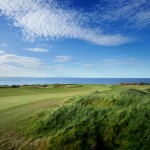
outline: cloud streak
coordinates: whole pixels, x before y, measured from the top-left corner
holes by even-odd
[[[39,52],[49,52],[49,50],[44,48],[36,47],[32,48],[26,48],[24,49],[28,51]]]
[[[101,64],[105,65],[106,66],[116,66],[126,64],[135,64],[135,58],[118,58],[114,59],[107,59],[101,60]]]
[[[46,39],[53,39],[51,40],[65,38],[74,39],[78,39],[83,40],[99,45],[113,46],[122,44],[128,42],[129,42],[129,38],[125,37],[120,34],[105,34],[100,30],[96,28],[90,27],[89,26],[85,20],[89,20],[89,16],[85,16],[80,12],[78,12],[72,9],[65,8],[65,6],[60,5],[54,0],[49,0],[48,3],[44,0],[21,0],[23,1],[17,0],[1,0],[0,3],[0,7],[1,13],[14,22],[14,26],[19,27],[22,31],[25,38],[29,40],[33,40],[38,37]]]
[[[13,76],[18,77],[22,76],[23,77],[44,77],[49,76],[47,77],[62,76],[66,76],[69,74],[68,69],[66,69],[63,65],[58,63],[54,64],[48,63],[44,63],[43,60],[34,57],[22,56],[14,54],[9,54],[5,53],[1,55],[0,56],[0,77],[11,77]],[[58,56],[56,57],[58,62],[66,62],[72,59],[71,58],[70,56]]]
[[[5,55],[0,55],[0,63],[1,67],[3,65],[10,65],[10,63],[13,67],[13,65],[17,66],[16,65],[20,67],[22,67],[36,69],[42,68],[42,64],[43,65],[41,60],[33,57],[21,56],[13,54],[3,54]]]
[[[71,56],[67,56],[63,55],[65,56],[56,56],[54,62],[67,62],[73,59],[72,58]]]

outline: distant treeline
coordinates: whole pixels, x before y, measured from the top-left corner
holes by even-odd
[[[67,88],[72,87],[70,88],[77,87],[75,88],[79,87],[82,87],[82,85],[78,84],[59,84],[57,83],[52,85],[54,86],[52,87],[57,88]]]
[[[45,88],[50,86],[50,85],[55,88],[59,88],[72,87],[82,87],[82,85],[74,84],[61,84],[55,83],[57,84],[35,84],[29,85],[31,84],[17,85],[0,85],[0,88],[12,88],[27,87],[32,87],[41,88],[44,87],[42,88],[46,87]]]
[[[37,85],[30,85],[27,84],[23,85],[0,85],[0,88],[13,88],[26,87],[32,87],[30,86],[34,87],[32,86],[37,87],[48,87],[48,85],[43,85],[37,84],[39,85],[35,84]]]
[[[137,85],[141,86],[146,85],[150,85],[150,83],[147,83],[141,82],[139,83],[120,83],[120,85]]]
[[[51,84],[43,84],[45,85],[41,84],[34,84],[32,85],[26,84],[22,85],[0,85],[0,88],[12,88],[27,87],[47,87]],[[80,84],[61,84],[55,83],[57,84],[52,84],[53,87],[56,88],[73,87],[73,86],[78,87],[82,87],[82,85]],[[120,85],[136,85],[141,86],[146,85],[150,85],[150,83],[141,82],[139,83],[120,83]]]
[[[18,88],[22,85],[0,85],[0,88]]]

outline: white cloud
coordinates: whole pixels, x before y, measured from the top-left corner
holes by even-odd
[[[54,61],[57,62],[67,62],[73,59],[72,58],[71,56],[56,56]]]
[[[0,77],[44,77],[49,75],[44,72],[43,71],[43,70],[38,69],[34,69],[30,68],[22,67],[15,66],[11,64],[1,64],[0,67]]]
[[[47,64],[43,63],[43,61],[34,57],[21,56],[13,54],[2,54],[4,55],[0,55],[0,77],[55,77],[64,77],[68,75],[70,71],[61,64]],[[69,57],[70,58],[72,57],[63,56],[65,57],[61,56],[63,57],[57,57],[61,63],[62,62],[69,61]]]
[[[4,54],[5,52],[6,51],[0,50],[0,54]]]
[[[137,14],[135,17],[136,22],[135,20],[136,23],[136,27],[139,28],[143,28],[143,26],[150,26],[150,11],[144,11],[146,12],[141,12],[137,13]]]
[[[98,5],[97,7],[91,15],[91,21],[94,22],[95,22],[96,19],[98,21],[96,22],[108,29],[112,30],[111,26],[115,25],[116,28],[120,30],[120,29],[125,28],[123,27],[130,29],[128,28],[140,29],[144,28],[149,27],[150,23],[150,4],[149,0],[128,0],[120,0],[116,2],[115,0],[109,0],[111,1],[107,2],[107,5]],[[118,21],[122,23],[118,27]]]
[[[33,57],[22,56],[11,54],[3,54],[5,55],[0,55],[0,65],[3,65],[14,64],[21,67],[36,69],[38,68],[42,68],[42,64],[43,65],[41,60],[38,59]]]
[[[42,62],[43,61],[34,57],[20,56],[19,55],[3,53],[4,54],[0,55],[0,77],[7,77],[18,76],[29,77],[40,76],[38,77],[46,76],[46,72],[42,71],[45,69],[46,69],[46,65]]]
[[[41,0],[1,0],[0,3],[0,9],[3,15],[7,16],[9,18],[14,21],[14,25],[21,28],[25,37],[28,39],[32,40],[37,37],[48,38],[52,39],[69,38],[73,38],[88,41],[94,43],[94,44],[111,46],[118,45],[125,43],[129,41],[129,38],[123,36],[119,34],[112,35],[110,34],[103,34],[102,31],[98,31],[98,29],[96,29],[90,28],[85,20],[89,20],[88,16],[84,16],[83,17],[82,12],[69,9],[64,6],[60,6],[55,0],[49,0],[47,4],[45,1]]]
[[[44,48],[36,47],[32,48],[26,48],[24,49],[28,51],[39,52],[49,52],[49,50]]]
[[[11,72],[14,68],[15,70],[15,67],[11,65],[3,64],[0,65],[0,70],[3,71],[1,70],[5,71],[4,70],[9,72],[9,74],[11,69]]]
[[[113,59],[107,59],[101,60],[101,63],[104,65],[109,66],[113,66],[127,64],[135,64],[135,58],[117,58]]]

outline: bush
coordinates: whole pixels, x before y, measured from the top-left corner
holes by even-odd
[[[21,86],[19,85],[13,85],[10,87],[15,88],[19,88]]]

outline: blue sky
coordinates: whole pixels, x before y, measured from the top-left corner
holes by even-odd
[[[145,78],[150,77],[150,0],[108,0],[38,0],[1,0],[0,3],[0,77],[80,77],[94,77],[131,78]]]

